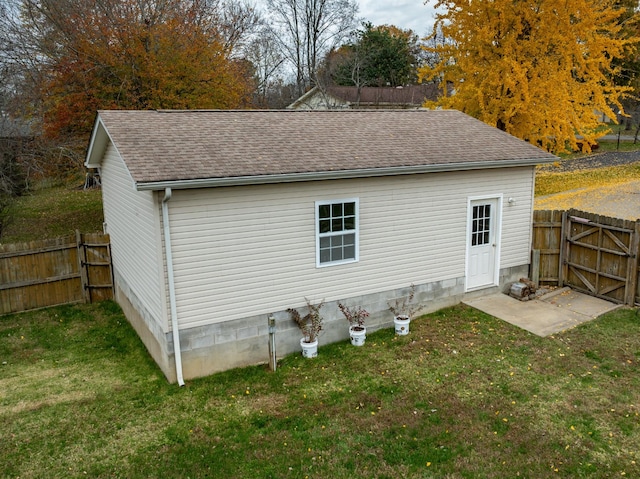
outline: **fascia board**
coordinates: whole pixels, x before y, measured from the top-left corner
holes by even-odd
[[[152,182],[139,182],[135,184],[138,191],[153,190],[162,190],[166,188],[179,189],[188,189],[252,185],[331,180],[404,175],[489,169],[530,166],[557,161],[556,157],[548,159],[525,159],[446,164],[362,169],[354,170],[326,171],[303,173],[295,173],[267,175],[176,180],[168,180]]]

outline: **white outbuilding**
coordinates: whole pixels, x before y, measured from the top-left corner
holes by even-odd
[[[99,111],[88,150],[85,166],[100,169],[106,233],[110,233],[116,298],[156,362],[170,381],[179,381],[235,367],[268,361],[268,316],[276,317],[277,356],[299,351],[300,334],[285,310],[324,300],[325,325],[320,344],[348,338],[347,324],[336,306],[338,301],[369,310],[368,331],[394,324],[386,302],[407,295],[409,285],[415,285],[415,298],[424,312],[459,303],[464,298],[496,291],[529,274],[535,165],[555,161],[555,156],[457,111],[441,110],[257,111]]]

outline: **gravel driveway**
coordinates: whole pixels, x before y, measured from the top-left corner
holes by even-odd
[[[583,188],[535,198],[535,209],[554,209],[563,210],[574,208],[607,216],[626,219],[634,221],[640,218],[640,177],[638,180],[614,185],[594,188]],[[540,167],[540,171],[555,172],[567,172],[640,162],[640,150],[631,152],[607,152],[594,154],[587,157],[562,161],[557,165],[545,165]]]

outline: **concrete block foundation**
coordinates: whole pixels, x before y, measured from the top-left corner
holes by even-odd
[[[181,330],[180,335],[184,379],[200,377],[237,367],[268,363],[268,312],[253,317],[205,326]],[[464,277],[435,282],[416,286],[414,302],[421,305],[417,314],[424,314],[458,304],[464,300],[507,289],[509,284],[528,274],[528,264],[520,267],[504,269],[500,274],[501,286],[465,293],[464,288]],[[363,306],[370,314],[366,324],[368,332],[393,327],[393,316],[388,307],[387,301],[406,296],[410,290],[406,288],[344,299],[341,301],[349,306]],[[299,341],[302,335],[285,310],[273,313],[276,320],[276,350],[278,359],[301,350]],[[348,324],[337,307],[337,301],[326,302],[321,311],[325,322],[319,339],[321,345],[349,339]],[[174,364],[172,335],[168,332],[166,339],[169,363]],[[168,375],[170,381],[176,378]]]
[[[247,318],[180,330],[180,343],[184,379],[191,379],[238,367],[268,363],[268,313]],[[153,358],[170,382],[177,382],[172,332],[159,332],[159,327],[144,310],[128,288],[117,282],[116,299]],[[420,305],[417,316],[458,304],[462,301],[509,289],[510,284],[528,275],[528,264],[519,267],[503,269],[500,273],[500,286],[465,293],[465,277],[416,285],[414,303]],[[408,286],[398,290],[386,291],[340,300],[348,306],[363,306],[370,314],[366,324],[368,332],[393,327],[393,316],[388,307],[388,301],[408,295]],[[301,333],[286,311],[273,312],[276,322],[276,350],[278,359],[300,351]],[[348,324],[337,307],[337,301],[325,302],[321,312],[325,322],[319,339],[321,345],[349,339]]]

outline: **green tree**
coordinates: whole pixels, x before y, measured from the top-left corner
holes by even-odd
[[[621,99],[631,89],[615,84],[614,79],[621,69],[613,62],[635,50],[638,39],[625,33],[620,20],[627,10],[617,7],[612,0],[474,0],[438,0],[435,6],[443,12],[437,15],[434,29],[452,41],[427,49],[438,55],[439,62],[434,66],[421,68],[420,78],[439,80],[446,96],[448,85],[455,93],[441,98],[436,105],[461,110],[487,123],[554,152],[579,149],[576,135],[584,137],[583,148],[588,149],[603,132],[599,129],[601,112],[615,119],[614,107],[622,110]]]
[[[403,30],[391,25],[374,26],[370,23],[364,23],[362,28],[355,33],[353,41],[328,54],[327,60],[333,81],[340,85],[371,86],[398,86],[415,83],[417,79],[417,72],[420,49],[417,36],[410,30]]]

